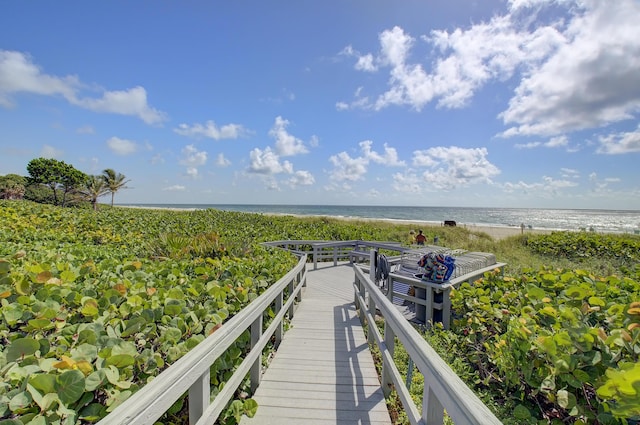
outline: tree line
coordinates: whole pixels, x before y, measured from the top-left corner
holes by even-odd
[[[113,206],[115,193],[121,189],[125,189],[128,182],[125,175],[117,172],[110,168],[103,170],[101,175],[88,175],[78,170],[70,164],[58,160],[47,158],[37,158],[30,161],[27,165],[28,176],[23,176],[16,174],[8,174],[0,177],[0,199],[25,199],[43,203],[49,203],[62,206],[74,205],[85,202],[90,202],[95,211],[98,207],[98,199],[110,193],[111,197],[111,206]]]

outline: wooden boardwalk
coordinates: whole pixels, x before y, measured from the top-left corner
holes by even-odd
[[[353,286],[354,272],[349,263],[335,266],[331,263],[319,264],[317,270],[309,270],[307,276],[307,287],[295,312],[291,328],[286,332],[281,344],[263,377],[254,398],[258,402],[259,408],[254,418],[243,417],[241,425],[270,425],[293,424],[311,425],[346,424],[380,425],[391,423],[371,354],[353,303]]]

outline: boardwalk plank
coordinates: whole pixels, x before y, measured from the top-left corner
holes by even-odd
[[[391,423],[372,358],[353,304],[353,271],[349,265],[329,266],[321,263],[316,271],[308,271],[307,284],[302,301],[298,306],[291,325],[264,376],[254,398],[260,404],[255,418],[243,418],[240,425],[301,424],[305,425],[354,424],[387,425]]]

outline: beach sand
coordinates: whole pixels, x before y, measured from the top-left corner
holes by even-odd
[[[494,239],[499,240],[518,235],[523,234],[548,234],[552,232],[552,230],[546,229],[531,229],[525,228],[523,232],[520,228],[515,227],[493,226],[486,226],[466,225],[462,225],[471,231],[476,232],[482,232],[486,233]]]

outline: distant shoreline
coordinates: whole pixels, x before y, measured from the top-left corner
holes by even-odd
[[[565,231],[559,229],[555,230],[551,229],[525,228],[524,231],[519,227],[499,226],[483,225],[459,223],[459,226],[474,232],[482,232],[487,234],[495,240],[501,240],[506,238],[523,234],[548,234],[557,231]],[[313,215],[282,213],[255,213],[258,214],[277,216],[290,216],[299,218],[316,217],[324,217],[337,220],[352,221],[363,221],[361,222],[374,221],[387,222],[391,224],[425,226],[435,227],[442,226],[442,222],[405,219],[369,218],[322,215]],[[201,210],[198,208],[163,207],[157,206],[123,205],[117,205],[118,207],[140,209],[162,210],[187,212]]]

